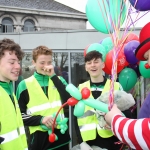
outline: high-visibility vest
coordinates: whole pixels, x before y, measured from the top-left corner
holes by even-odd
[[[14,105],[11,99],[5,90],[0,86],[0,137],[4,138],[4,140],[0,145],[0,150],[27,150],[27,142],[24,128],[21,113],[19,107],[18,102],[16,99],[15,95],[13,93],[14,101]]]
[[[113,136],[113,134],[111,130],[103,129],[99,126],[97,117],[96,116],[94,112],[95,111],[94,108],[87,106],[85,106],[85,108],[84,115],[78,118],[78,124],[83,141],[85,141],[92,140],[96,138],[96,129],[98,133],[101,137],[106,138]],[[110,87],[110,81],[111,80],[107,79],[106,83],[103,89],[102,94],[109,91]],[[81,91],[84,87],[88,87],[86,88],[90,89],[90,81],[87,81],[79,85],[79,90]],[[114,88],[115,90],[119,90],[119,83],[115,82]],[[90,93],[90,98],[93,98],[91,91]]]
[[[57,112],[61,106],[62,105],[60,96],[58,92],[56,87],[54,85],[52,81],[52,80],[49,79],[48,90],[48,97],[46,96],[38,82],[35,78],[36,77],[32,76],[27,79],[25,79],[25,83],[28,91],[29,97],[29,101],[27,105],[27,113],[34,116],[36,115],[47,116],[51,116]],[[41,131],[46,132],[39,126],[29,126],[30,134],[31,134],[38,130]],[[62,118],[64,118],[64,115],[63,108],[60,112],[61,119]]]

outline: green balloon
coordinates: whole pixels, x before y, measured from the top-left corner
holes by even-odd
[[[49,130],[49,129],[46,125],[43,124],[39,126],[44,130]]]
[[[104,46],[106,53],[106,54],[111,50],[112,50],[114,46],[111,38],[110,37],[108,37],[104,39],[103,40],[101,44]]]
[[[91,107],[106,113],[110,110],[108,110],[108,105],[107,104],[100,101],[94,100],[96,99],[89,98],[85,100],[83,100],[83,103]]]
[[[150,69],[146,69],[145,67],[145,63],[146,65],[147,61],[140,61],[139,66],[139,70],[141,74],[144,78],[150,78]]]
[[[94,43],[92,44],[88,47],[86,54],[87,53],[88,53],[95,50],[101,53],[102,55],[102,61],[105,62],[106,56],[106,51],[103,45],[102,45],[98,43]]]
[[[85,108],[85,104],[81,101],[79,101],[75,106],[74,110],[74,114],[76,117],[80,117],[83,116]]]
[[[133,69],[129,68],[126,68],[122,70],[119,75],[119,82],[122,86],[124,90],[124,91],[128,91],[134,87],[137,81],[137,75],[135,71]]]
[[[112,22],[113,22],[115,26],[122,25],[126,17],[126,5],[124,1],[125,0],[88,0],[86,6],[86,15],[89,21],[94,28],[99,31],[103,33],[109,34],[107,33],[112,32],[113,32],[113,26]]]
[[[78,87],[77,89],[73,84],[68,84],[66,87],[66,91],[73,97],[78,100],[81,100],[82,96],[79,90],[78,91]]]

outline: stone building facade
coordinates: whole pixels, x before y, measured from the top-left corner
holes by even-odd
[[[85,13],[78,11],[60,3],[53,0],[0,0],[0,31],[1,33],[14,32],[25,32],[40,31],[44,31],[46,30],[51,31],[70,30],[74,29],[75,30],[82,29],[86,29],[86,23],[87,19]]]

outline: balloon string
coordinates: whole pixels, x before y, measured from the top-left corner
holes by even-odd
[[[136,5],[138,0],[136,0],[134,4],[134,9]]]
[[[54,126],[56,122],[57,117],[62,108],[68,104],[68,102],[65,102],[59,109],[56,114],[55,119],[54,117],[54,121],[52,125],[52,133],[54,133]]]

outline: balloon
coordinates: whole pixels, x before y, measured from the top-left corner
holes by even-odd
[[[73,97],[78,100],[81,100],[82,96],[79,90],[72,84],[68,84],[66,87],[66,91]]]
[[[83,99],[87,99],[90,95],[91,92],[90,91],[87,87],[85,87],[81,90],[82,98]]]
[[[136,57],[135,56],[135,52],[136,48],[140,45],[140,42],[135,40],[133,40],[129,42],[125,45],[124,49],[124,53],[127,61],[131,64],[136,64],[138,61]]]
[[[49,140],[52,144],[54,142],[56,138],[55,139],[55,134],[53,133],[49,135]]]
[[[49,131],[48,129],[48,134],[49,136],[52,132],[51,128]]]
[[[101,44],[103,40],[100,40],[99,44]]]
[[[62,129],[60,130],[61,134],[64,134],[66,132],[64,131],[66,130]]]
[[[141,74],[144,78],[150,78],[150,69],[146,69],[145,67],[145,63],[146,65],[147,61],[140,61],[139,65],[139,69]]]
[[[61,122],[62,125],[66,124],[68,122],[68,118],[64,118]]]
[[[104,47],[106,51],[106,55],[110,50],[112,50],[114,46],[111,38],[110,37],[106,37],[108,38],[103,39],[102,43],[101,43]]]
[[[39,126],[44,130],[49,130],[49,129],[46,125],[43,124]]]
[[[132,69],[136,72],[137,76],[140,77],[141,75],[139,69],[139,65],[137,64],[129,64],[128,67]]]
[[[132,6],[137,10],[141,11],[145,11],[150,10],[150,1],[148,0],[129,0]]]
[[[77,101],[74,97],[72,97],[68,99],[67,102],[69,106],[73,106],[77,104],[78,103],[78,99]]]
[[[90,45],[88,45],[84,50],[84,57],[85,57],[87,52],[86,52],[88,48]]]
[[[85,103],[84,105],[83,101],[79,101],[75,106],[74,110],[74,114],[76,117],[80,117],[83,116],[85,108]]]
[[[91,44],[88,48],[87,51],[87,53],[88,53],[95,50],[101,53],[102,55],[102,60],[105,61],[106,56],[106,52],[104,46],[100,45],[102,44],[96,43]]]
[[[124,55],[123,52],[120,51],[117,58],[117,73],[119,73],[124,67],[126,63],[126,60]],[[106,59],[105,64],[107,68],[111,71],[112,67],[113,59],[113,50],[112,50],[109,52],[108,53],[106,56]]]
[[[139,41],[139,39],[137,35],[133,33],[130,33],[127,37],[125,41],[123,42],[126,43],[127,43],[133,40]]]
[[[136,73],[133,69],[129,68],[126,68],[122,70],[119,75],[119,82],[122,86],[124,90],[124,91],[128,91],[133,88],[137,81],[137,74]]]
[[[83,100],[83,103],[91,107],[99,110],[106,113],[108,112],[108,105],[107,104],[100,101],[94,100],[96,99],[88,98],[90,99]]]
[[[109,70],[106,66],[105,64],[105,67],[102,69],[107,75],[111,75],[111,70]]]
[[[115,26],[118,26],[118,24],[122,25],[125,19],[126,15],[126,3],[125,5],[124,0],[111,0],[107,1],[97,0],[88,0],[86,6],[86,15],[88,19],[88,20],[93,27],[97,30],[103,33],[107,33],[106,34],[113,31],[113,28],[112,21]],[[121,19],[119,19],[120,17],[120,13],[121,15]],[[123,7],[123,9],[119,9],[122,7]]]

